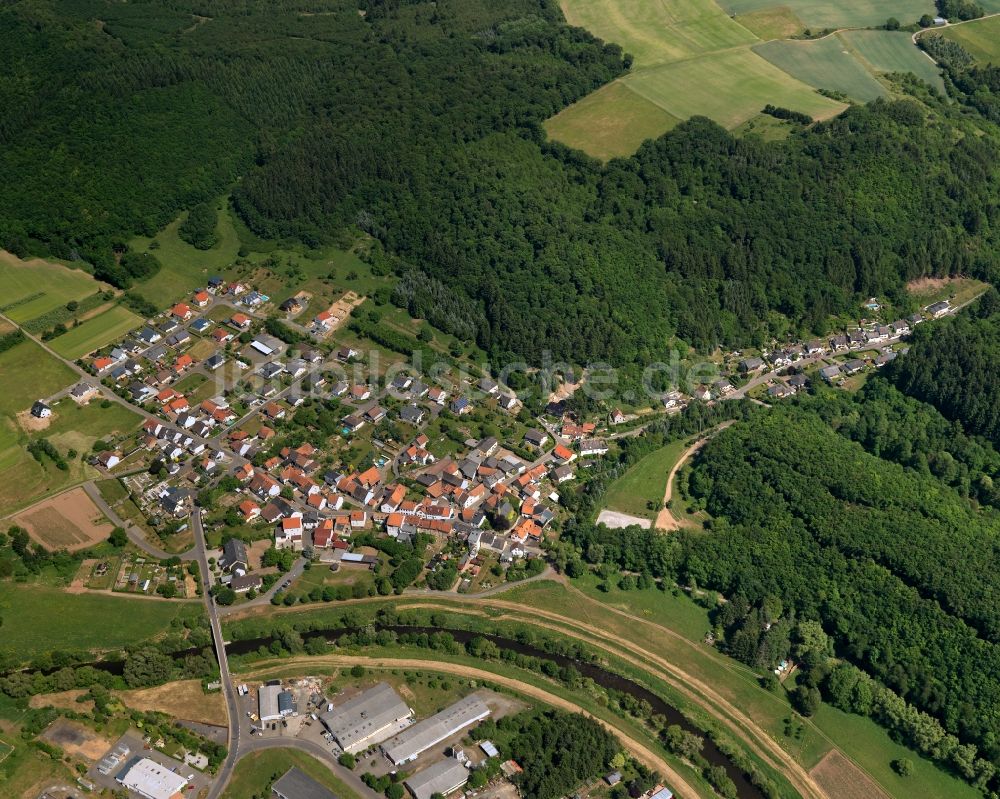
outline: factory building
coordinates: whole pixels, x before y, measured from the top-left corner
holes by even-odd
[[[183,796],[183,792],[188,783],[187,779],[171,770],[167,767],[147,758],[137,758],[115,779],[125,788],[138,794],[146,799],[176,799]]]
[[[400,731],[408,724],[414,712],[389,684],[383,682],[320,714],[320,720],[344,752],[354,754],[383,741]]]
[[[465,765],[454,758],[447,758],[436,763],[406,779],[405,784],[416,799],[429,799],[435,794],[446,796],[464,785],[469,780],[469,772]]]
[[[490,711],[486,704],[475,694],[460,700],[449,707],[430,717],[411,726],[382,744],[382,751],[393,764],[397,766],[407,763],[417,758],[423,752],[488,716]]]

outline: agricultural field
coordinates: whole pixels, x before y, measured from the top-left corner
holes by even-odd
[[[913,44],[909,33],[871,30],[843,31],[838,36],[848,49],[852,51],[876,73],[910,72],[944,93],[944,84],[939,70],[931,60],[917,47]],[[1000,28],[996,28],[999,35]]]
[[[764,7],[738,16],[734,20],[753,33],[764,42],[774,39],[786,39],[802,33],[806,26],[802,22],[788,6]]]
[[[76,488],[44,501],[23,512],[14,518],[14,522],[27,530],[31,537],[49,551],[64,549],[74,551],[88,548],[105,540],[113,530],[113,526],[82,488]]]
[[[603,161],[630,155],[647,139],[656,138],[676,125],[680,121],[655,104],[632,91],[624,81],[615,81],[590,94],[545,122],[544,127],[550,137],[574,148],[585,149],[591,155]]]
[[[632,152],[644,139],[661,135],[681,120],[704,114],[730,130],[757,116],[768,103],[790,108],[823,120],[841,112],[846,106],[822,96],[810,86],[769,63],[750,48],[761,40],[753,31],[730,18],[711,0],[689,0],[669,5],[649,0],[563,0],[561,5],[568,20],[635,55],[632,71],[616,82],[620,88],[603,87],[547,122],[547,129],[554,138],[603,159]],[[790,28],[792,24],[784,13],[760,15],[755,24],[767,37]]]
[[[610,486],[606,494],[604,505],[608,509],[653,520],[658,512],[648,507],[647,502],[653,502],[655,508],[662,502],[669,472],[684,450],[686,441],[679,440],[646,455],[636,463]]]
[[[64,334],[52,340],[49,344],[53,350],[66,358],[74,360],[116,341],[129,331],[141,325],[143,320],[137,315],[121,305],[116,305],[103,312],[81,323]]]
[[[834,4],[823,0],[720,0],[720,4],[726,13],[739,16],[766,9],[786,8],[813,31],[851,27],[870,27],[883,25],[889,16],[894,16],[904,25],[912,24],[924,14],[936,14],[933,0],[900,0],[888,4],[879,0],[843,0]]]
[[[748,48],[738,48],[636,72],[624,79],[629,88],[675,116],[684,119],[699,114],[708,116],[726,128],[733,128],[758,114],[765,105],[770,103],[806,113],[818,119],[830,118],[843,110],[845,105],[822,96],[809,86],[787,74]]]
[[[222,799],[239,799],[262,794],[275,775],[281,775],[294,765],[343,799],[357,799],[358,794],[349,788],[334,775],[330,768],[314,758],[302,752],[288,748],[265,750],[249,754],[240,759],[233,776],[222,795]]]
[[[846,105],[819,94],[818,89],[838,90],[859,103],[890,95],[879,74],[910,71],[942,92],[943,84],[935,65],[912,44],[909,33],[878,30],[852,30],[818,39],[793,40],[807,30],[881,26],[891,13],[905,25],[934,10],[932,2],[914,0],[893,4],[891,10],[873,0],[851,0],[844,5],[801,0],[778,4],[768,0],[729,0],[720,6],[709,0],[688,0],[674,5],[645,0],[561,0],[566,18],[636,57],[629,74],[601,88],[549,119],[544,126],[552,138],[603,160],[630,154],[646,139],[661,135],[692,115],[705,115],[740,135],[751,131],[767,139],[784,138],[790,128],[779,129],[760,119],[761,109],[768,104],[789,108],[823,121],[845,110]],[[994,28],[969,33],[981,54],[1000,51]],[[961,37],[965,25],[947,31]]]
[[[17,323],[25,322],[49,312],[73,300],[79,300],[99,290],[111,289],[107,285],[99,282],[86,272],[39,259],[24,261],[4,251],[0,251],[0,284],[3,288],[1,312]]]
[[[774,41],[755,46],[752,50],[781,70],[812,86],[841,92],[858,101],[866,102],[888,95],[887,91],[844,46],[837,36],[813,41]]]
[[[586,29],[605,41],[615,43],[634,56],[636,69],[668,63],[693,56],[752,43],[755,39],[754,35],[732,20],[711,0],[678,0],[669,4],[656,0],[562,0],[560,5],[568,22]]]
[[[71,594],[57,587],[40,584],[2,582],[0,586],[0,615],[4,620],[4,636],[0,648],[17,654],[19,659],[28,660],[52,649],[55,641],[58,648],[98,652],[117,649],[155,636],[167,630],[173,620],[199,616],[202,611],[202,603],[136,599],[119,596],[84,593]]]
[[[960,44],[966,50],[980,63],[987,63],[1000,64],[1000,16],[959,24],[940,31],[941,35]],[[1000,7],[995,10],[1000,11]]]

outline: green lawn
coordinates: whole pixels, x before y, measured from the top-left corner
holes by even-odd
[[[4,621],[4,635],[0,647],[26,661],[39,654],[56,649],[88,650],[97,652],[117,649],[158,635],[166,630],[174,619],[194,617],[201,614],[202,606],[200,602],[159,601],[90,594],[70,594],[58,588],[43,585],[0,582],[0,614]]]
[[[129,331],[138,327],[143,323],[141,318],[121,305],[116,305],[82,323],[49,342],[49,346],[63,357],[74,360],[94,351],[117,340]]]
[[[987,19],[977,20],[952,27],[940,32],[947,38],[957,42],[964,48],[978,61],[984,63],[1000,63],[1000,17],[993,17]],[[1000,2],[997,8],[993,11],[1000,11]]]
[[[109,288],[84,271],[37,259],[24,262],[5,252],[0,252],[0,304],[9,308],[3,313],[16,322],[24,322],[48,312],[72,300],[79,300],[97,291]]]
[[[263,795],[267,787],[275,778],[280,776],[293,766],[298,768],[329,789],[342,799],[355,799],[359,796],[332,773],[328,767],[316,759],[304,753],[291,749],[272,749],[249,754],[240,759],[231,780],[222,795],[222,799],[248,799],[253,796]]]
[[[758,114],[769,103],[802,112],[818,119],[825,119],[840,113],[845,106],[819,94],[811,87],[783,71],[747,47],[724,51],[636,72],[621,79],[634,91],[678,118],[685,119],[698,114],[708,116],[726,128],[734,128]]]
[[[675,126],[680,121],[658,106],[635,93],[623,81],[615,81],[590,94],[545,122],[544,127],[551,138],[603,160],[631,155],[645,139],[658,137]]]
[[[863,62],[876,72],[884,73],[899,72],[910,72],[944,93],[944,84],[939,70],[931,60],[918,48],[913,44],[909,33],[871,30],[845,31],[838,36],[846,47],[859,55]]]
[[[845,47],[837,36],[814,41],[774,41],[756,46],[752,50],[778,68],[807,84],[819,88],[839,91],[858,101],[866,102],[888,95],[887,91]]]
[[[647,501],[662,502],[665,490],[668,473],[682,453],[685,447],[686,440],[678,440],[643,457],[609,487],[603,506],[609,509],[651,519],[655,518],[657,511],[647,508]]]
[[[878,0],[844,0],[834,3],[823,0],[720,0],[720,4],[727,13],[739,15],[764,9],[772,9],[778,6],[787,8],[808,27],[815,31],[831,28],[854,27],[869,27],[883,25],[889,16],[894,16],[904,25],[914,23],[924,13],[936,15],[934,3],[930,0],[897,0],[889,4]]]

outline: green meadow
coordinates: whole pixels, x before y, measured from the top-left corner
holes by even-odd
[[[173,620],[199,616],[202,611],[202,603],[141,599],[88,593],[70,594],[59,588],[38,583],[21,583],[1,582],[0,587],[0,615],[4,620],[4,634],[0,648],[17,654],[19,659],[26,661],[53,648],[99,652],[114,650],[154,637],[167,630]]]
[[[836,115],[845,108],[844,104],[828,99],[747,48],[738,48],[636,72],[623,79],[629,88],[679,118],[685,119],[698,114],[710,117],[724,127],[731,129],[754,117],[769,103],[797,110],[818,119],[825,119]]]
[[[647,502],[661,503],[666,487],[668,473],[684,450],[686,440],[679,440],[646,455],[632,466],[620,477],[611,484],[605,496],[604,507],[613,510],[650,519],[655,518],[657,511],[647,507]]]
[[[21,323],[40,316],[73,300],[79,300],[99,290],[110,288],[95,280],[89,273],[50,262],[39,260],[23,261],[8,253],[0,251],[0,285],[3,289],[0,303],[6,309],[1,312],[15,322]]]
[[[544,126],[549,136],[572,147],[585,150],[591,155],[601,160],[631,155],[646,139],[656,138],[676,125],[680,120],[631,89],[625,81],[615,81],[588,95],[545,122]]]
[[[754,52],[766,59],[777,68],[811,86],[841,92],[858,101],[866,102],[888,95],[886,90],[845,47],[837,36],[812,41],[774,41],[755,46]]]
[[[842,31],[838,36],[848,49],[854,53],[876,73],[910,72],[944,93],[944,84],[939,69],[920,49],[913,44],[910,33],[872,30]]]
[[[893,16],[904,25],[915,23],[923,14],[936,14],[933,0],[897,0],[889,4],[875,0],[842,0],[836,3],[825,0],[730,0],[720,0],[720,4],[727,13],[738,15],[779,7],[787,8],[807,27],[815,31],[848,27],[869,27],[883,25],[888,17]]]
[[[958,43],[964,48],[979,62],[986,63],[1000,64],[1000,17],[993,17],[960,24],[941,31],[942,35]],[[1000,11],[1000,3],[998,3],[996,11]]]
[[[121,338],[127,332],[141,325],[143,320],[139,316],[120,305],[114,305],[107,310],[77,325],[64,334],[52,340],[49,344],[53,350],[66,358],[74,360],[103,347]]]

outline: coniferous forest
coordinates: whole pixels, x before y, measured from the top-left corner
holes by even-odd
[[[471,333],[497,362],[520,358],[535,362],[549,348],[556,357],[580,363],[594,357],[628,365],[661,355],[673,335],[700,349],[756,342],[786,327],[822,333],[830,314],[853,311],[859,295],[898,295],[906,278],[962,272],[990,278],[996,269],[998,131],[911,87],[926,103],[895,101],[850,109],[841,118],[795,133],[786,142],[739,140],[705,119],[694,119],[608,167],[546,140],[540,123],[558,110],[625,71],[619,48],[566,25],[554,0],[163,0],[122,4],[110,0],[23,0],[0,9],[0,246],[19,252],[83,259],[109,280],[128,281],[115,267],[113,254],[135,233],[149,234],[181,213],[230,191],[239,216],[258,235],[319,245],[362,230],[375,237],[418,295],[437,298],[437,324],[467,337]]]

